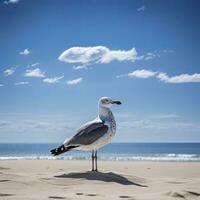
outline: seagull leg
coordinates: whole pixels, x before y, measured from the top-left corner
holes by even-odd
[[[94,171],[94,151],[92,149],[92,171]]]
[[[94,157],[95,159],[95,171],[98,171],[97,164],[97,151],[96,149]]]

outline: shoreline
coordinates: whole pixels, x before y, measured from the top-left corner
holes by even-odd
[[[103,161],[108,162],[106,161],[119,162],[161,162],[166,163],[164,162],[181,163],[200,163],[200,158],[198,157],[174,157],[147,157],[149,156],[143,157],[140,156],[136,157],[132,157],[134,156],[128,157],[117,157],[117,156],[113,158],[101,158],[101,156],[98,156],[98,161]],[[35,160],[52,160],[75,161],[89,161],[91,160],[91,156],[67,156],[61,157],[43,156],[0,156],[0,161],[10,161],[8,160],[15,161]]]
[[[98,162],[106,162],[123,163],[127,162],[130,163],[175,163],[173,164],[180,163],[186,164],[189,163],[199,163],[200,165],[200,163],[199,159],[198,161],[191,160],[193,161],[188,161],[179,160],[181,161],[173,160],[102,160],[98,159]],[[19,161],[59,161],[76,162],[91,162],[91,159],[60,159],[42,159],[44,158],[38,159],[23,159],[25,158],[19,159],[13,159],[8,158],[4,159],[0,159],[0,162]]]
[[[178,143],[131,143],[111,143],[98,151],[98,160],[123,161],[146,161],[179,162],[200,162],[200,143],[184,143],[186,144]],[[0,144],[0,160],[87,160],[91,159],[91,152],[83,151],[70,151],[57,157],[52,156],[49,151],[57,145],[51,143],[41,144]]]

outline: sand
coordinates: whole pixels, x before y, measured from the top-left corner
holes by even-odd
[[[177,199],[195,200],[200,199],[200,163],[190,163],[146,162],[135,162],[103,161],[99,161],[99,172],[90,172],[90,161],[44,160],[23,160],[13,161],[9,161],[0,161],[0,199],[14,199],[23,200],[36,199],[40,200],[45,199],[62,199],[93,200],[91,199],[100,200],[124,199],[133,200],[173,200]]]

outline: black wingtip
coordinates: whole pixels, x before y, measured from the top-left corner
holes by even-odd
[[[78,147],[79,146],[70,146],[66,147],[63,145],[62,145],[57,148],[50,150],[51,154],[55,156],[59,155],[65,152],[70,150],[71,149]]]
[[[57,155],[58,155],[62,153],[66,151],[64,150],[66,150],[64,145],[62,145],[57,148],[53,149],[50,151],[52,155],[56,156]]]

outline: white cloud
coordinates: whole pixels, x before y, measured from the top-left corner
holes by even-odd
[[[161,51],[161,52],[166,53],[172,53],[176,52],[172,49],[164,49],[162,50]]]
[[[6,69],[3,73],[4,73],[4,76],[8,76],[12,75],[15,71],[15,68],[8,68],[10,69]]]
[[[15,85],[26,85],[30,83],[28,82],[19,82],[15,83]]]
[[[142,69],[143,70],[136,70],[129,73],[128,74],[129,77],[131,78],[135,77],[140,78],[148,78],[156,75],[157,73],[158,72],[154,72],[150,70],[146,70]]]
[[[70,63],[80,63],[84,65],[88,64],[101,63],[110,63],[110,62],[115,60],[120,61],[129,61],[133,62],[136,60],[137,54],[135,48],[133,48],[129,50],[111,50],[108,48],[104,46],[96,46],[94,47],[73,47],[66,50],[58,57],[59,60],[63,62]]]
[[[67,83],[69,85],[75,85],[81,83],[83,79],[82,78],[82,77],[79,78],[71,80],[68,80]]]
[[[19,2],[21,0],[8,0],[4,1],[4,4],[15,4]]]
[[[153,59],[157,57],[160,57],[160,55],[155,53],[150,53],[152,52],[148,53],[144,56],[145,61],[146,60],[150,60]]]
[[[45,73],[40,70],[39,68],[34,68],[36,69],[27,69],[25,73],[25,76],[28,77],[37,77],[44,78],[45,77]]]
[[[165,53],[164,54],[174,53],[174,50],[170,49],[164,49],[162,50],[156,50],[152,52],[145,53],[144,55],[137,56],[136,60],[146,60],[146,61],[161,57],[161,54]]]
[[[76,70],[84,69],[88,69],[89,68],[85,65],[80,65],[76,66],[73,66],[73,69]]]
[[[101,63],[108,63],[114,60],[123,61],[130,61],[134,62],[136,58],[137,54],[136,50],[134,49],[136,48],[132,48],[132,49],[126,51],[124,50],[109,50],[106,54],[102,56],[101,61]]]
[[[128,74],[119,74],[121,75],[117,75],[116,78],[120,78],[128,76]]]
[[[178,115],[174,114],[156,114],[158,115],[153,115],[149,118],[154,119],[175,119],[182,118]]]
[[[45,121],[33,119],[22,119],[24,120],[18,119],[13,120],[0,120],[0,132],[10,132],[12,133],[17,131],[19,133],[28,132],[26,131],[31,131],[31,133],[37,133],[38,131],[43,134],[45,129],[45,133],[50,133],[48,132],[54,133],[59,131],[60,132],[67,131],[65,130],[70,129],[66,122],[60,122],[55,119],[53,120],[45,119]],[[56,121],[56,123],[54,122]]]
[[[5,85],[1,84],[0,83],[0,87],[3,87]]]
[[[43,82],[51,84],[58,83],[62,78],[63,80],[64,76],[61,76],[59,77],[47,78],[43,79]]]
[[[160,54],[156,52],[153,53],[151,52],[145,54],[143,54],[145,55],[137,56],[136,60],[149,60],[154,59],[161,56],[160,55]]]
[[[147,6],[143,5],[136,10],[139,12],[143,11],[147,8],[145,7]]]
[[[168,76],[168,74],[163,72],[159,72],[148,70],[143,69],[141,70],[137,70],[127,73],[129,74],[124,74],[116,76],[116,78],[119,78],[127,76],[131,78],[147,78],[154,77],[166,83],[178,84],[179,83],[195,83],[200,82],[200,75],[199,73],[189,74],[182,74],[174,76]]]
[[[6,127],[6,126],[10,124],[8,121],[0,120],[0,128]]]
[[[26,49],[23,50],[23,51],[18,54],[23,55],[28,55],[32,52],[30,50]]]
[[[143,120],[136,120],[131,122],[127,122],[122,124],[124,126],[129,126],[129,128],[147,129],[151,129],[155,131],[158,130],[173,130],[175,129],[180,130],[184,130],[189,129],[191,132],[191,129],[198,131],[199,131],[200,127],[198,123],[189,122],[177,120],[172,119],[172,120],[167,119],[163,120],[145,119],[141,119]]]
[[[161,130],[171,131],[172,130],[182,130],[186,131],[186,129],[188,129],[194,131],[199,131],[200,128],[199,123],[195,122],[185,121],[185,119],[177,115],[173,114],[156,114],[148,116],[135,115],[130,113],[123,115],[123,113],[119,113],[121,114],[116,116],[119,122],[120,120],[119,128],[123,128],[123,130],[126,128],[133,128],[137,129],[136,132],[143,129],[147,129],[155,132],[157,131],[160,133]]]
[[[40,65],[40,63],[35,63],[31,64],[32,67],[36,67]]]
[[[169,77],[171,76],[169,76],[165,73],[162,72],[158,74],[157,77],[159,79],[162,81],[166,82],[167,83],[175,83],[173,84],[181,83],[185,83],[200,82],[200,74],[197,73],[193,74],[189,75],[191,74],[182,74],[175,76]]]

